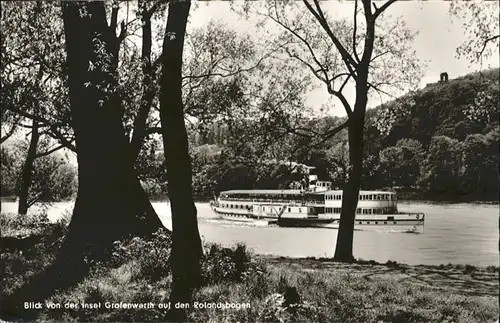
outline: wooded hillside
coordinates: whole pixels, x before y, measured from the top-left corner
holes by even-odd
[[[447,82],[436,82],[368,111],[365,123],[365,139],[364,188],[395,187],[406,196],[414,195],[419,198],[458,200],[496,200],[498,196],[499,84],[499,68],[451,79]],[[345,130],[319,145],[311,138],[289,134],[280,138],[275,138],[275,142],[266,141],[267,147],[256,149],[251,145],[261,146],[261,135],[265,131],[257,121],[245,121],[246,127],[232,128],[222,122],[212,123],[203,134],[193,128],[190,137],[195,178],[195,190],[199,197],[208,197],[220,190],[235,188],[251,188],[260,187],[275,188],[288,186],[296,178],[289,178],[283,166],[264,164],[262,160],[273,155],[279,160],[290,160],[318,167],[320,177],[333,180],[335,186],[341,187],[345,180],[348,154],[347,137]],[[319,132],[341,122],[341,118],[324,117],[302,121],[304,128],[314,129]],[[254,129],[254,135],[250,138],[244,129]],[[262,155],[245,155],[245,152],[262,152]],[[238,144],[241,138],[246,139]]]

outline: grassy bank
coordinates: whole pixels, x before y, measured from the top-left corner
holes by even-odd
[[[481,268],[470,266],[410,266],[391,262],[384,264],[366,261],[349,264],[336,263],[328,259],[292,259],[252,255],[242,244],[230,249],[205,243],[205,256],[202,264],[205,286],[196,291],[188,312],[190,321],[199,322],[381,322],[492,322],[498,319],[498,267]],[[150,240],[134,239],[117,243],[110,263],[97,265],[88,277],[75,287],[55,294],[46,302],[61,305],[61,309],[42,308],[39,315],[39,321],[162,321],[167,313],[159,304],[168,304],[171,280],[169,273],[170,237],[163,232],[159,232]],[[13,292],[31,277],[53,261],[65,223],[51,224],[42,216],[24,217],[1,215],[0,220],[2,232],[2,256],[3,270],[1,299]],[[120,304],[120,302],[134,304],[153,304],[153,308],[105,308],[110,304]],[[73,309],[65,309],[64,304],[75,304]],[[90,304],[100,304],[100,308],[88,308]],[[216,306],[229,308],[206,308]],[[17,241],[31,241],[24,244]]]

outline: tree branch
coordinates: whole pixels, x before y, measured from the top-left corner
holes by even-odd
[[[126,37],[127,27],[124,21],[122,21],[121,24],[121,28],[120,33],[117,38],[117,42],[118,46],[121,44],[125,37]]]
[[[326,72],[321,68],[318,70],[314,69],[314,67],[303,59],[298,56],[299,55],[293,54],[287,49],[285,49],[289,56],[298,60],[312,71],[312,72],[317,78],[323,82],[328,83],[329,81],[330,80],[326,79],[319,74],[319,71],[323,71],[326,77],[327,77]]]
[[[346,78],[341,86],[338,91],[338,92],[342,93],[343,90],[345,86],[349,80],[351,76],[350,73],[347,78]]]
[[[112,3],[112,8],[110,24],[110,30],[114,33],[112,34],[116,35],[117,22],[118,16],[119,7],[119,3],[117,0],[113,0]]]
[[[141,102],[138,113],[134,122],[134,129],[130,143],[131,157],[134,163],[135,162],[139,154],[146,135],[146,124],[155,96],[155,91],[153,87],[154,71],[151,64],[152,32],[151,19],[151,15],[143,15],[142,19],[142,48],[141,57],[143,77],[142,82],[142,93]],[[146,2],[139,1],[139,6],[144,12],[146,9]]]
[[[355,80],[357,77],[355,71],[357,64],[350,54],[347,51],[339,40],[331,30],[325,17],[319,4],[318,0],[313,0],[315,4],[317,11],[312,7],[308,0],[302,0],[308,9],[315,17],[326,32],[340,53],[345,64],[349,71],[353,76]]]
[[[343,105],[347,115],[350,118],[352,114],[352,109],[349,103],[345,97],[342,93],[338,91],[334,91],[333,89],[329,88],[328,90],[329,94],[336,96],[341,102]]]
[[[373,84],[369,82],[367,82],[367,85],[372,88],[376,90],[376,91],[384,94],[390,97],[395,98],[395,96],[385,91],[380,89],[379,86],[382,85],[390,85],[390,83],[380,83],[376,85]]]
[[[43,124],[41,125],[49,128],[53,137],[58,140],[67,148],[71,150],[76,152],[76,147],[57,129],[58,123],[55,124],[44,118],[38,115],[34,115],[25,111],[9,106],[5,109],[7,109],[22,116],[41,123]]]
[[[160,127],[150,127],[146,129],[146,134],[162,134],[162,128]]]
[[[374,14],[373,15],[373,19],[375,20],[381,14],[391,5],[398,0],[388,0],[387,2],[382,5],[382,7],[378,8],[376,7],[375,3],[373,4],[375,9],[376,9]]]
[[[315,54],[314,50],[306,39],[300,35],[294,30],[293,30],[288,26],[282,23],[280,20],[269,15],[270,18],[275,22],[284,28],[291,33],[305,44],[309,51],[314,61],[318,66],[320,71],[322,71],[324,75],[324,82],[328,82],[328,76],[326,68],[321,64]],[[312,68],[310,64],[307,64],[318,78],[322,81],[322,78],[318,76],[318,75],[314,68]],[[303,60],[298,57],[298,55],[294,56],[294,57],[304,62]],[[284,49],[291,55],[288,50],[289,49]]]
[[[481,57],[483,54],[485,50],[488,43],[495,40],[500,38],[500,35],[496,35],[484,40],[482,49],[481,50],[479,53],[478,57]]]
[[[354,11],[354,24],[352,40],[353,53],[357,63],[361,62],[357,53],[356,43],[357,27],[357,22],[358,4],[358,0],[354,0],[355,4]]]
[[[384,55],[391,53],[391,50],[388,50],[383,52],[379,54],[378,54],[371,58],[370,63],[377,59],[378,58]]]
[[[348,127],[349,120],[348,120],[343,123],[331,129],[322,135],[322,140],[314,146],[316,147],[322,144],[329,139],[342,130]]]
[[[13,123],[12,127],[10,129],[5,135],[1,136],[0,143],[0,144],[4,142],[12,136],[17,128],[17,123]]]
[[[63,148],[65,148],[65,146],[64,145],[61,145],[57,146],[44,152],[38,153],[35,156],[35,158],[38,158],[50,155],[51,154],[54,152]]]

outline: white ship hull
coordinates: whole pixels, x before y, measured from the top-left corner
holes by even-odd
[[[401,219],[395,218],[395,221],[369,221],[363,220],[361,221],[355,220],[354,230],[367,231],[409,232],[418,232],[423,231],[424,223],[423,218],[419,220],[405,219]],[[339,220],[335,220],[329,223],[310,223],[310,227],[337,229],[339,228]],[[400,214],[399,217],[405,216],[405,214]]]

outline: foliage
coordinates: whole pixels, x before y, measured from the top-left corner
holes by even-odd
[[[258,264],[251,260],[252,256],[246,248],[244,244],[238,243],[234,249],[224,248],[216,244],[205,244],[204,247],[205,250],[202,262],[202,271],[204,278],[206,284],[217,284],[223,282],[240,282],[245,280],[251,275],[262,271]]]
[[[450,12],[454,18],[460,19],[462,23],[462,27],[464,32],[468,39],[457,48],[457,56],[466,58],[471,62],[482,62],[482,59],[491,56],[498,56],[498,47],[500,43],[499,24],[498,16],[499,12],[499,6],[498,2],[492,1],[470,2],[458,1],[450,1]]]
[[[18,171],[19,169],[18,160],[6,147],[2,146],[0,155],[1,161],[1,196],[12,196],[16,195],[16,186],[19,175]]]
[[[76,191],[77,174],[76,169],[67,159],[56,153],[37,158],[34,163],[34,168],[32,182],[29,188],[29,201],[42,201],[49,202],[65,200],[73,198]],[[27,142],[23,141],[17,141],[10,145],[2,148],[2,196],[11,196],[16,195],[19,189],[22,164],[24,155],[27,149]]]
[[[157,280],[167,275],[170,271],[170,261],[171,239],[170,234],[163,229],[160,229],[152,235],[150,239],[143,239],[136,236],[129,241],[116,241],[113,248],[112,258],[110,262],[110,266],[118,266],[130,261],[136,261],[140,269],[141,278],[148,278],[153,280]]]

